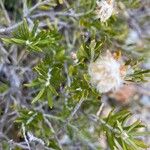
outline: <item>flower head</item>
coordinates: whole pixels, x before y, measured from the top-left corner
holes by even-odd
[[[113,12],[113,8],[114,0],[100,0],[102,1],[97,0],[96,4],[97,3],[96,13],[97,17],[98,18],[102,21],[100,22],[105,22],[106,20],[110,18]]]
[[[77,54],[75,52],[71,52],[71,54],[70,55],[74,62],[75,63],[79,62],[78,61]]]
[[[121,64],[116,60],[110,52],[107,52],[107,54],[103,56],[98,58],[95,62],[92,62],[90,63],[88,68],[88,72],[91,78],[91,84],[96,87],[96,88],[99,92],[103,93],[107,92],[111,90],[117,89],[121,86],[123,82],[124,75],[124,73],[122,77],[122,73],[120,69],[122,68]]]

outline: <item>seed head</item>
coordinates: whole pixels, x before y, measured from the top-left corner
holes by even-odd
[[[110,18],[113,12],[114,6],[113,7],[114,3],[114,0],[100,0],[102,1],[97,0],[96,4],[97,2],[96,14],[97,18],[101,20],[101,22],[105,22],[106,20]]]
[[[99,93],[104,93],[109,91],[117,89],[121,86],[123,82],[124,75],[124,73],[122,77],[122,73],[120,69],[122,68],[121,64],[116,60],[110,52],[108,52],[103,56],[98,58],[95,62],[91,62],[88,67],[88,72],[91,78],[91,84],[96,87],[97,91],[101,92]]]

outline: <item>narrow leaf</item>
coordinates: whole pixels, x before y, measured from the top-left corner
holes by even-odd
[[[33,100],[32,103],[34,103],[38,101],[42,96],[44,94],[45,88],[43,88]]]
[[[52,95],[50,90],[47,90],[47,98],[49,107],[52,108],[53,106],[53,102]]]

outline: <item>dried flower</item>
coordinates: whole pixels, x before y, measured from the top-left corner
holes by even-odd
[[[71,52],[71,55],[70,53],[72,60],[73,58],[75,64],[76,63],[78,62],[77,54],[75,52]]]
[[[116,60],[110,52],[107,52],[106,55],[103,56],[99,58],[94,62],[89,63],[88,72],[91,78],[91,84],[96,87],[97,90],[102,93],[108,92],[108,91],[117,89],[122,85],[125,74],[124,72],[122,75],[122,65],[118,62],[120,61]]]
[[[101,22],[105,22],[106,20],[110,18],[113,12],[114,6],[113,8],[114,0],[100,0],[102,1],[97,0],[96,4],[97,3],[96,13],[97,17],[97,18],[101,20]]]
[[[71,54],[70,54],[72,59],[74,60],[77,59],[77,56],[75,52],[71,52]]]

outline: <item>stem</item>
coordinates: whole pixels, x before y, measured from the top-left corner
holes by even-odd
[[[73,110],[70,115],[67,119],[67,125],[69,123],[78,110],[81,106],[84,101],[84,99],[82,97],[81,99],[77,104]]]
[[[31,15],[31,11],[32,12],[37,8],[42,5],[46,4],[50,2],[50,0],[46,0],[42,2],[39,2],[36,4],[31,8],[27,11],[26,9],[27,12],[24,12],[27,14],[24,14],[26,18],[30,13]],[[23,21],[21,21],[15,24],[5,28],[1,28],[0,31],[0,33],[7,33],[15,29],[20,25],[21,25]],[[1,0],[0,1],[1,3]]]
[[[12,23],[11,22],[11,21],[8,14],[2,1],[3,0],[0,0],[0,4],[4,13],[6,19],[8,24]]]
[[[27,145],[29,150],[31,150],[31,148],[28,140],[27,139],[25,131],[25,127],[23,123],[22,125],[23,135],[26,143]]]
[[[94,115],[91,115],[92,120],[96,122],[98,121],[98,122],[106,127],[111,131],[116,134],[120,134],[120,132],[116,129],[115,129],[104,121],[104,120]]]
[[[58,144],[60,149],[63,150],[63,148],[59,141],[59,140],[54,129],[49,121],[49,120],[44,117],[44,120],[48,126],[49,126],[52,131],[54,135],[54,137]]]

